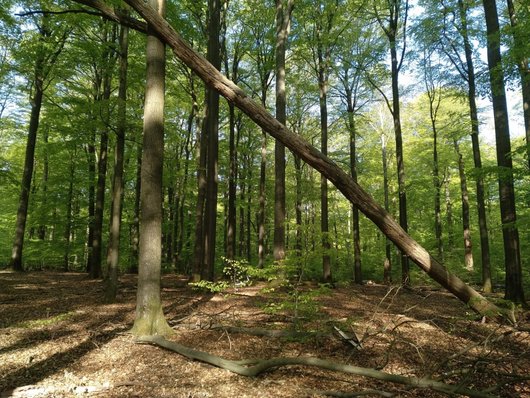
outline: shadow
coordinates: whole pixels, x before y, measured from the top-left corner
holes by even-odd
[[[0,391],[10,390],[25,385],[34,384],[57,372],[69,367],[77,361],[83,356],[114,338],[118,334],[126,332],[130,327],[130,325],[121,325],[110,330],[104,331],[93,335],[85,341],[65,351],[58,352],[40,361],[34,363],[29,366],[25,366],[3,375],[0,379]],[[125,316],[120,317],[116,317],[116,314],[112,314],[107,317],[90,323],[85,326],[87,330],[94,330],[99,325],[110,322],[117,323],[124,320]],[[27,341],[33,337],[30,344],[37,344],[49,340],[41,334],[37,332],[32,336],[28,336]],[[9,352],[17,349],[17,345],[4,349],[4,352]],[[63,336],[74,334],[73,332],[65,332]],[[18,348],[28,346],[24,343],[22,346],[18,345]]]

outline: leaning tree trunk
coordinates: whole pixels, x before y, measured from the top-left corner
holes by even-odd
[[[507,106],[500,48],[500,32],[496,4],[496,0],[483,0],[487,31],[488,64],[493,105],[497,155],[497,164],[502,171],[499,177],[499,191],[504,247],[506,277],[505,284],[505,299],[524,303],[524,293],[522,283],[522,274],[519,237],[516,221],[516,209],[510,136]]]
[[[187,44],[157,12],[139,0],[126,0],[133,8],[139,12],[165,42],[172,48],[175,55],[196,73],[208,86],[215,87],[228,101],[232,102],[249,117],[273,137],[279,140],[307,163],[329,179],[345,196],[352,203],[357,205],[360,211],[376,224],[381,231],[401,250],[432,278],[477,312],[483,314],[497,314],[501,312],[499,308],[490,302],[450,272],[434,258],[418,243],[365,191],[346,172],[302,138],[292,132],[279,122],[240,88],[224,76],[203,57]]]
[[[149,24],[147,39],[147,72],[144,113],[143,140],[142,175],[140,224],[139,267],[136,315],[132,333],[138,336],[149,335],[164,335],[172,332],[164,316],[160,296],[162,225],[162,181],[164,142],[164,96],[165,74],[165,45],[157,36],[153,25]],[[150,0],[146,6],[160,17],[165,14],[165,0]]]

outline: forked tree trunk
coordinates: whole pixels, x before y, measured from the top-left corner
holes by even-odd
[[[227,100],[232,102],[255,122],[306,162],[328,178],[345,196],[352,203],[380,228],[382,232],[423,270],[432,278],[477,312],[483,314],[497,314],[501,312],[499,308],[490,302],[450,272],[427,252],[422,246],[409,236],[403,228],[365,191],[344,171],[336,164],[303,139],[292,132],[279,122],[240,88],[225,77],[203,57],[190,47],[156,11],[139,0],[125,0],[143,16],[158,34],[173,50],[176,56],[192,69],[208,86],[215,87]]]
[[[153,25],[149,24],[147,39],[147,73],[144,111],[142,175],[140,226],[139,265],[137,300],[135,322],[131,333],[138,336],[155,335],[165,335],[172,332],[163,314],[160,292],[161,266],[162,222],[162,182],[164,143],[165,45],[157,36]],[[160,17],[165,14],[165,0],[150,0],[146,6]]]

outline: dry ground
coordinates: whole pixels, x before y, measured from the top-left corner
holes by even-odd
[[[303,329],[321,331],[320,335],[303,340],[263,337],[210,328],[214,325],[286,329],[293,324],[293,310],[281,311],[279,305],[292,302],[292,296],[263,292],[264,285],[241,288],[228,294],[209,294],[190,289],[178,276],[168,275],[163,278],[163,297],[165,314],[177,333],[171,339],[185,345],[231,359],[266,358],[281,356],[313,356],[341,363],[380,369],[386,372],[408,376],[429,376],[453,384],[462,383],[473,389],[498,388],[490,391],[493,396],[512,397],[530,397],[530,337],[528,333],[488,322],[482,323],[476,320],[468,309],[447,293],[436,291],[410,291],[378,285],[353,286],[338,288],[316,298],[318,306],[310,307],[305,319],[300,320]],[[84,274],[43,272],[20,274],[2,272],[0,276],[0,396],[5,397],[194,397],[322,397],[324,391],[338,393],[364,393],[369,396],[437,397],[443,394],[346,374],[299,366],[278,368],[255,378],[246,378],[212,366],[187,359],[177,354],[154,346],[137,344],[128,332],[134,320],[135,276],[122,276],[118,303],[109,305],[102,302],[102,282],[88,279]],[[332,333],[332,325],[338,325],[345,331],[355,330],[364,345],[361,351],[348,347]],[[277,311],[265,311],[275,302]],[[528,327],[528,319],[522,314],[523,326]]]

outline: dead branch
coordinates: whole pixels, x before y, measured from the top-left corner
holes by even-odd
[[[378,396],[391,398],[397,395],[389,392],[377,390],[369,389],[371,390],[366,390],[355,392],[351,392],[329,391],[314,391],[320,395],[335,397],[340,398],[350,398],[364,396],[368,395],[371,396],[378,395]]]
[[[409,377],[387,373],[373,369],[338,363],[313,357],[281,357],[269,359],[250,359],[238,361],[230,360],[184,346],[178,343],[167,340],[161,336],[146,336],[139,339],[138,343],[150,343],[178,353],[188,358],[207,363],[243,376],[253,377],[270,370],[280,367],[293,365],[312,366],[324,369],[357,375],[410,386],[422,389],[430,389],[450,395],[459,394],[470,397],[485,398],[495,397],[487,393],[445,383],[426,378]]]

